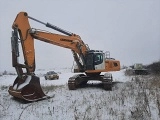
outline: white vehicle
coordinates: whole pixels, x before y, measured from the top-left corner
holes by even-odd
[[[54,71],[50,71],[46,73],[44,77],[45,77],[46,81],[47,79],[51,80],[55,79],[59,79],[59,75],[55,72]]]
[[[134,64],[134,66],[133,71],[135,75],[147,75],[148,74],[148,70],[144,68],[143,64],[141,63],[138,63]]]

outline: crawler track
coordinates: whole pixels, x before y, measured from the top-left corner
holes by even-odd
[[[76,89],[81,87],[85,85],[86,85],[89,80],[101,81],[103,86],[103,89],[108,90],[110,90],[111,92],[112,88],[112,76],[107,74],[103,75],[89,76],[82,74],[79,74],[75,75],[69,78],[68,82],[68,86],[69,90],[76,90]]]

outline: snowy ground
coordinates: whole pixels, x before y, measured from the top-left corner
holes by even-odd
[[[0,120],[61,120],[160,120],[160,96],[159,87],[153,86],[150,81],[154,77],[146,76],[131,76],[133,77],[124,76],[124,69],[119,72],[112,72],[115,84],[114,83],[113,91],[106,91],[99,87],[95,85],[96,83],[92,85],[90,81],[88,87],[80,88],[74,91],[69,91],[67,85],[68,78],[74,74],[71,70],[66,68],[67,69],[54,69],[60,76],[59,80],[45,80],[43,76],[47,71],[45,70],[38,70],[36,73],[40,78],[42,88],[47,95],[55,95],[53,98],[31,103],[27,103],[19,102],[9,95],[7,91],[9,86],[13,84],[13,82],[17,75],[6,75],[0,76]]]

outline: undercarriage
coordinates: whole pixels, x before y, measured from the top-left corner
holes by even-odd
[[[76,90],[77,88],[81,88],[80,87],[85,85],[86,83],[87,85],[87,82],[92,80],[97,81],[101,81],[102,83],[103,88],[104,90],[108,90],[111,91],[112,89],[112,84],[113,78],[112,80],[112,75],[108,73],[103,74],[105,75],[95,74],[85,74],[87,75],[83,74],[78,74],[73,76],[69,78],[68,82],[68,86],[69,90]]]

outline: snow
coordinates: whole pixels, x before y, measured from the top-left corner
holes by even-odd
[[[76,90],[68,90],[67,84],[68,78],[74,75],[76,73],[72,73],[70,69],[55,69],[53,70],[59,74],[59,80],[45,80],[43,75],[50,70],[40,70],[36,71],[36,75],[40,77],[40,82],[43,90],[45,94],[55,97],[47,99],[41,101],[29,103],[25,103],[16,99],[9,95],[8,91],[8,87],[13,84],[14,81],[17,76],[15,75],[4,75],[0,77],[0,120],[26,120],[24,119],[31,120],[65,120],[125,120],[131,119],[159,120],[159,106],[158,108],[159,103],[156,101],[160,101],[159,96],[160,96],[159,89],[151,89],[145,81],[137,83],[136,80],[136,76],[129,77],[124,75],[124,70],[116,72],[110,72],[112,75],[115,83],[112,91],[106,91],[97,85],[92,84],[88,87],[80,88]],[[146,83],[145,90],[143,87]],[[145,80],[143,78],[140,77],[141,80]],[[145,79],[148,77],[144,77]]]

